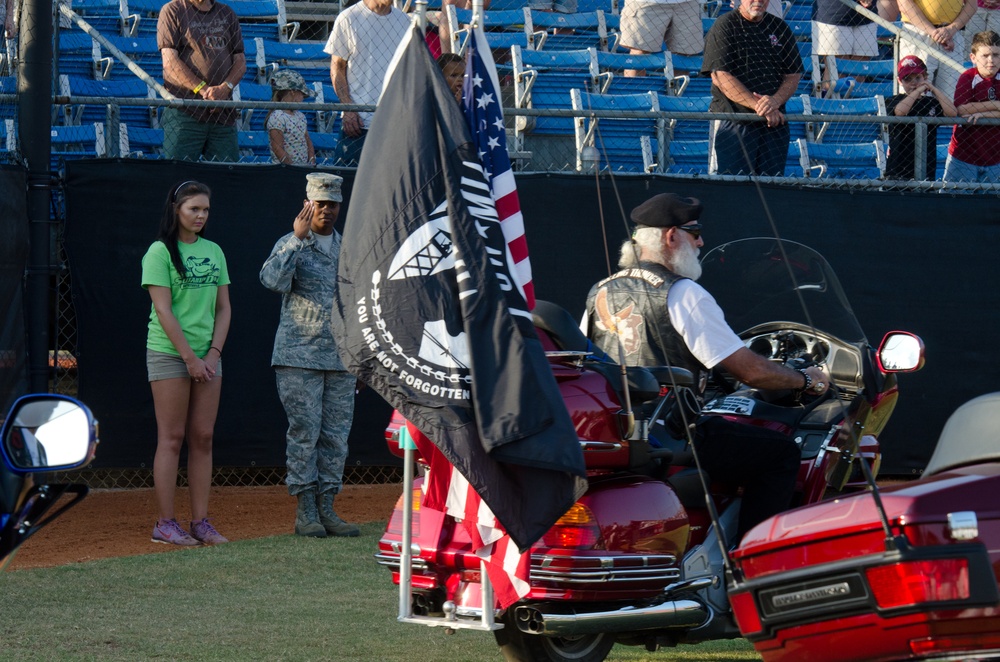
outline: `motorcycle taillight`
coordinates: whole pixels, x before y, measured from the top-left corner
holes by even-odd
[[[968,599],[970,595],[968,560],[960,558],[908,561],[866,569],[866,577],[879,608],[892,608],[931,602]]]
[[[761,632],[763,628],[752,592],[743,592],[741,593],[731,593],[729,596],[731,606],[741,633],[745,636]]]
[[[403,513],[404,499],[405,494],[401,494],[396,503],[389,523],[386,532],[402,536]],[[420,487],[415,487],[412,491],[412,505],[411,536],[418,536],[420,532],[420,504],[422,495]]]
[[[547,547],[565,549],[590,549],[595,547],[600,540],[600,528],[592,512],[584,504],[576,503],[558,520],[542,538],[541,544]]]

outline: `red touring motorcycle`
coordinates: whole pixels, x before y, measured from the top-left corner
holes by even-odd
[[[1000,444],[997,440],[1000,417],[1000,393],[991,393],[964,404],[950,417],[921,479],[882,490],[817,504],[779,515],[750,530],[734,555],[738,579],[730,595],[740,629],[767,661],[872,661],[917,659],[968,660],[1000,660],[1000,544]]]
[[[89,490],[85,485],[67,484],[35,484],[33,474],[70,470],[83,466],[92,460],[98,443],[96,422],[88,408],[74,399],[61,395],[44,394],[25,396],[16,401],[3,423],[0,441],[0,569],[11,560],[17,548],[31,536],[84,498]],[[69,494],[74,496],[53,512],[49,512],[63,496]]]
[[[495,604],[463,528],[446,514],[421,506],[419,478],[409,499],[401,497],[379,545],[376,561],[391,568],[394,582],[401,583],[400,620],[448,627],[493,630],[504,657],[511,660],[603,660],[615,642],[655,648],[740,636],[729,605],[727,576],[732,572],[728,555],[738,516],[739,494],[735,487],[713,483],[689,463],[692,454],[666,430],[684,431],[684,422],[698,415],[688,371],[675,368],[626,369],[593,356],[575,321],[562,308],[540,301],[534,312],[535,325],[548,350],[551,367],[577,431],[588,469],[588,492],[531,548],[530,594],[503,612],[481,607]],[[701,415],[719,415],[751,425],[765,426],[791,434],[801,447],[802,461],[796,492],[801,503],[820,502],[828,485],[838,490],[865,485],[857,466],[877,472],[880,456],[877,439],[897,400],[896,372],[917,369],[924,349],[919,338],[905,333],[889,333],[876,353],[868,344],[829,265],[818,253],[798,243],[750,238],[721,246],[704,256],[702,281],[711,293],[735,292],[719,303],[750,349],[796,367],[823,364],[835,388],[811,400],[792,392],[766,392],[742,387],[724,374],[717,377],[720,394],[705,405]],[[386,436],[394,436],[404,420],[396,414]]]

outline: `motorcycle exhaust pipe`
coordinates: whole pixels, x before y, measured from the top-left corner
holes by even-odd
[[[514,621],[520,631],[532,634],[555,636],[573,636],[598,633],[614,633],[671,628],[693,628],[704,624],[711,617],[707,607],[693,600],[667,600],[657,605],[646,607],[626,607],[616,610],[570,614],[558,613],[544,613],[538,608],[531,606],[516,607]]]

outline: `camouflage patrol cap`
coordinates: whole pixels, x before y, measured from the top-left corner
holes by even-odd
[[[270,82],[273,91],[288,90],[293,90],[301,92],[307,97],[313,96],[313,92],[306,84],[302,76],[297,72],[291,69],[280,69],[272,74]]]
[[[311,173],[306,176],[307,180],[306,191],[307,199],[313,201],[323,201],[342,202],[341,186],[343,181],[342,177],[328,173]]]

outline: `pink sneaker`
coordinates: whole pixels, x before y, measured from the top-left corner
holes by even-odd
[[[205,544],[220,544],[230,542],[223,536],[210,524],[208,518],[191,522],[191,537]]]
[[[152,534],[151,541],[155,543],[170,544],[181,546],[199,546],[201,543],[190,535],[179,525],[175,519],[161,519],[157,521]]]

